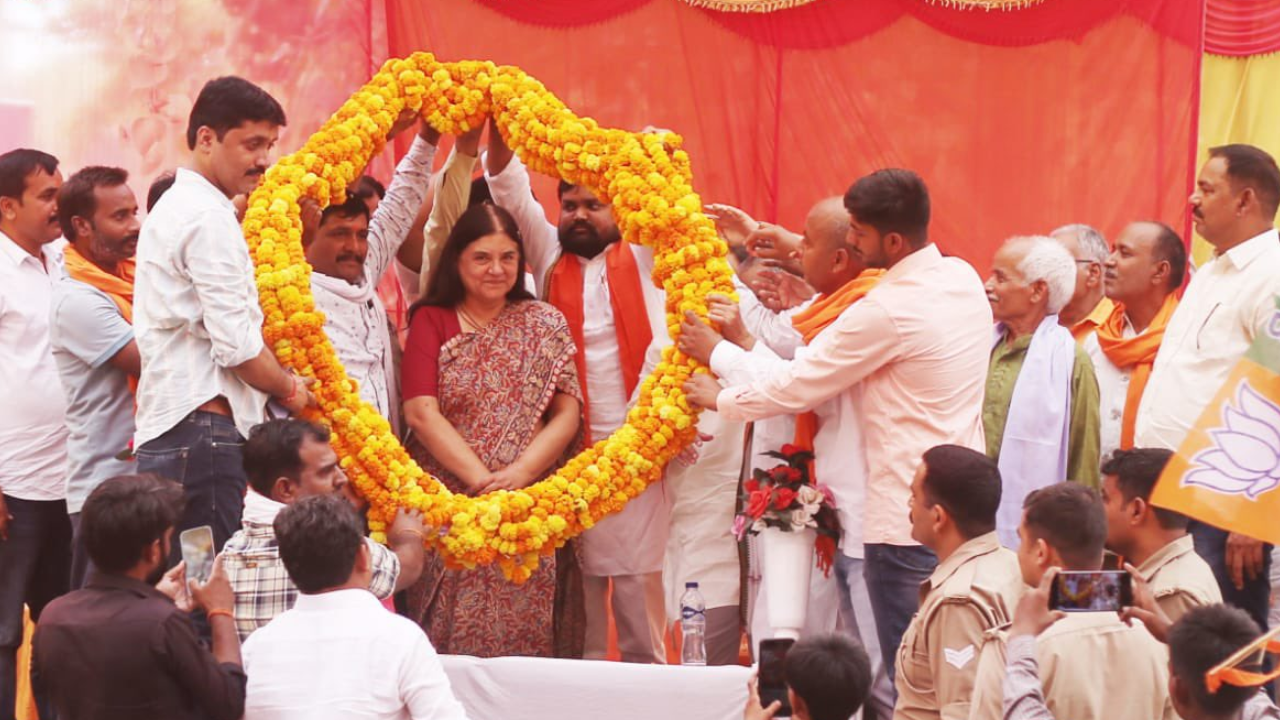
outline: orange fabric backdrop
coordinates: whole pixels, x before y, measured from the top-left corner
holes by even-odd
[[[1130,220],[1148,217],[1186,228],[1185,200],[1191,184],[1204,4],[1186,0],[1076,1],[1083,18],[1058,39],[1035,43],[1001,28],[1021,17],[1035,23],[1037,33],[1052,32],[1067,0],[1050,0],[1026,10],[997,13],[943,8],[915,0],[824,0],[745,21],[671,0],[610,0],[582,10],[574,23],[536,18],[567,11],[563,0],[534,5],[456,0],[429,3],[387,0],[389,50],[393,56],[427,49],[443,59],[483,59],[518,65],[538,78],[575,110],[607,124],[636,129],[650,123],[685,135],[703,201],[735,203],[758,217],[797,229],[814,200],[842,192],[857,176],[885,166],[913,167],[928,181],[934,196],[934,236],[944,250],[964,256],[985,272],[996,246],[1009,235],[1046,231],[1066,222],[1089,222],[1111,236]],[[978,43],[963,39],[952,25],[974,26],[980,20],[993,30]],[[542,180],[535,186],[544,203],[554,202],[554,185]],[[851,11],[870,26],[861,34],[848,28]]]

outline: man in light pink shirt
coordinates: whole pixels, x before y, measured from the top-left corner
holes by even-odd
[[[930,204],[926,185],[913,171],[889,168],[859,179],[843,197],[850,216],[849,242],[863,263],[887,269],[876,289],[847,309],[809,345],[809,354],[787,364],[768,380],[723,389],[709,376],[697,375],[684,387],[692,404],[718,410],[726,419],[750,421],[785,413],[801,413],[861,384],[867,465],[866,514],[863,530],[865,574],[882,651],[889,665],[918,604],[920,583],[929,578],[937,557],[912,539],[908,511],[911,483],[923,452],[938,444],[956,444],[982,451],[984,447],[981,413],[991,340],[992,315],[976,270],[958,258],[946,258],[928,239]]]

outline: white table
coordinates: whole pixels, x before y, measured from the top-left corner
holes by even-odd
[[[467,656],[443,655],[442,660],[456,697],[463,703],[471,720],[597,720],[605,716],[611,720],[740,720],[747,699],[746,686],[753,669],[739,666],[693,667],[628,664],[618,662],[511,657],[484,659]]]

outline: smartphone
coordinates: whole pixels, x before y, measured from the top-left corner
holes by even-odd
[[[207,581],[211,574],[215,555],[214,548],[214,542],[211,527],[206,525],[186,530],[180,534],[180,543],[183,561],[185,562],[185,574],[187,579],[203,583]]]
[[[1125,570],[1115,571],[1063,571],[1058,574],[1051,588],[1049,603],[1051,609],[1069,612],[1114,612],[1133,604],[1131,577]]]
[[[762,707],[768,707],[775,701],[781,701],[781,707],[774,717],[791,717],[792,711],[789,700],[784,668],[786,654],[796,640],[788,638],[764,639],[759,645],[758,692]]]

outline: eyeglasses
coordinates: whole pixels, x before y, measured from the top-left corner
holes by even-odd
[[[1280,668],[1267,672],[1259,672],[1258,669],[1263,668],[1267,654],[1280,655],[1280,627],[1277,627],[1241,649],[1218,665],[1206,672],[1205,679],[1206,687],[1210,693],[1215,693],[1224,683],[1239,687],[1259,687],[1268,683],[1280,676]]]

